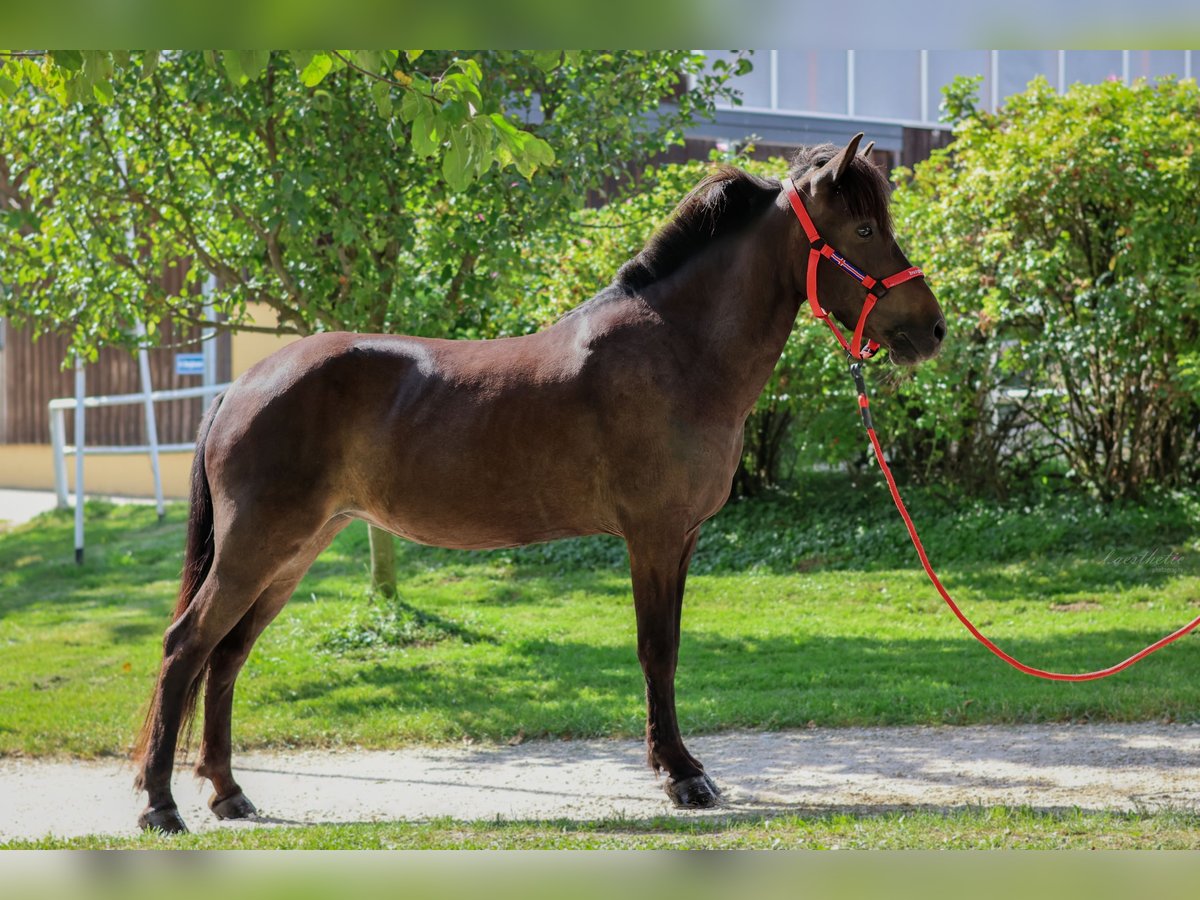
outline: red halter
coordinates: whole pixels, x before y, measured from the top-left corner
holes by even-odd
[[[925,275],[919,267],[912,267],[880,280],[858,270],[821,238],[791,178],[786,175],[782,180],[783,189],[810,242],[806,292],[814,316],[825,321],[846,352],[854,359],[868,359],[876,353],[880,345],[874,340],[868,340],[865,349],[862,347],[863,333],[867,318],[874,306],[892,287]],[[817,265],[822,257],[829,259],[862,284],[868,290],[851,342],[847,341],[817,298]]]

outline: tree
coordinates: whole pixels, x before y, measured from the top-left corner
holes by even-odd
[[[1194,82],[1076,84],[1061,96],[1039,77],[994,115],[978,110],[972,97],[977,84],[962,80],[948,92],[948,106],[957,118],[955,143],[903,175],[895,197],[897,228],[927,271],[950,320],[950,337],[940,361],[922,368],[901,392],[908,414],[899,448],[939,470],[980,486],[980,473],[1027,475],[1053,465],[1103,498],[1134,496],[1151,483],[1186,484],[1197,468],[1200,401],[1200,94]],[[998,403],[997,388],[1016,387],[1011,405]]]
[[[245,328],[249,302],[265,303],[278,313],[279,331],[300,334],[333,329],[486,338],[527,331],[539,324],[530,301],[515,288],[528,282],[522,264],[528,242],[565,232],[589,195],[620,194],[651,157],[682,137],[682,128],[710,112],[732,69],[725,63],[706,70],[702,56],[685,51],[592,53],[520,52],[365,54],[334,51],[313,56],[171,53],[104,70],[104,60],[83,55],[72,84],[97,71],[91,93],[103,102],[85,102],[54,81],[56,68],[20,60],[28,81],[42,84],[11,90],[0,148],[0,180],[10,198],[0,242],[6,261],[0,312],[72,334],[75,350],[88,355],[104,344],[132,343],[129,322],[140,317],[151,332],[164,319],[197,321],[192,288],[210,274],[217,275],[218,328]],[[185,265],[189,274],[182,296],[166,296],[157,275],[168,265]]]

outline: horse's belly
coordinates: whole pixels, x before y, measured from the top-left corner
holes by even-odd
[[[424,544],[455,549],[496,549],[616,530],[595,516],[581,516],[574,512],[558,516],[546,516],[535,503],[525,508],[472,506],[463,509],[449,503],[438,510],[395,509],[381,514],[376,512],[366,515],[375,523],[402,537]]]
[[[507,547],[590,534],[615,532],[616,526],[602,499],[604,493],[592,470],[564,466],[561,459],[528,459],[521,465],[465,465],[431,464],[426,456],[422,464],[406,470],[400,479],[389,479],[388,489],[378,494],[383,503],[370,503],[366,517],[401,536],[425,544],[460,549],[486,549]]]
[[[419,522],[415,525],[394,523],[382,526],[405,539],[432,546],[465,550],[483,550],[507,548],[583,535],[601,533],[601,529],[536,529],[493,528],[462,526],[447,531],[436,527],[422,527]]]

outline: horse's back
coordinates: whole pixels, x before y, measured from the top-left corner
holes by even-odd
[[[329,333],[297,341],[251,369],[230,390],[212,429],[209,476],[242,505],[306,503],[322,515],[344,513],[361,517],[420,542],[455,547],[498,547],[597,532],[619,532],[630,509],[676,507],[698,501],[698,515],[707,515],[727,494],[728,478],[712,469],[711,441],[688,411],[700,399],[678,390],[676,365],[660,327],[638,303],[608,303],[532,335],[486,341],[454,341],[400,336]]]
[[[214,424],[207,453],[210,479],[241,507],[265,503],[276,507],[287,497],[301,498],[322,510],[361,516],[421,542],[454,546],[501,546],[611,529],[598,507],[596,456],[602,443],[594,409],[589,403],[571,350],[545,338],[544,332],[526,338],[459,342],[383,335],[325,334],[295,342],[248,371],[229,391]]]

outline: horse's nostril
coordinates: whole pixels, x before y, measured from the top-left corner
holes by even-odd
[[[941,342],[945,335],[947,330],[944,318],[940,318],[933,326],[933,335],[936,341]]]

